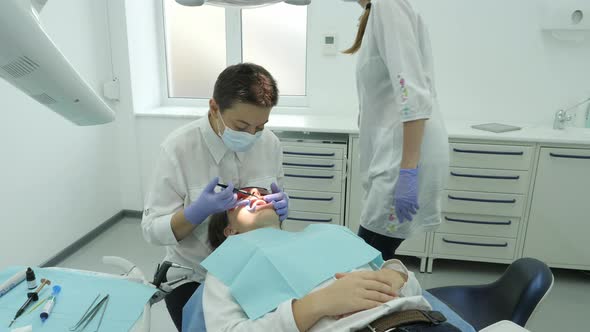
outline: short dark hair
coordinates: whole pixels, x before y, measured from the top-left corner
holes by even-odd
[[[261,66],[250,63],[243,63],[227,67],[219,76],[215,84],[213,97],[218,105],[221,112],[231,107],[236,103],[244,103],[262,107],[273,107],[277,105],[279,96],[279,92],[276,81],[270,73]]]
[[[210,221],[208,227],[208,235],[209,243],[213,250],[217,249],[227,238],[224,232],[225,228],[229,225],[229,221],[228,217],[227,212],[222,212],[213,215],[210,217]]]

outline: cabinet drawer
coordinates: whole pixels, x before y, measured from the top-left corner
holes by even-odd
[[[531,163],[533,148],[524,146],[482,145],[484,144],[468,144],[450,143],[450,165],[453,167],[467,167],[476,168],[499,169],[524,170],[529,170]]]
[[[463,214],[459,214],[443,213],[442,223],[437,232],[445,233],[471,235],[517,238],[518,233],[518,229],[520,222],[520,218],[516,217],[505,217],[487,216]]]
[[[344,155],[344,149],[337,147],[330,147],[329,144],[313,144],[309,143],[305,144],[301,143],[301,144],[286,142],[283,145],[283,157],[299,157],[319,159],[327,159],[342,160]]]
[[[288,190],[287,192],[289,196],[289,210],[291,211],[314,212],[332,214],[340,214],[341,210],[341,194],[339,193],[318,192],[312,191]]]
[[[521,217],[523,212],[525,196],[514,194],[500,194],[473,192],[456,191],[445,191],[443,198],[443,211],[449,213],[484,215]]]
[[[343,169],[343,162],[340,160],[320,159],[300,157],[289,157],[285,156],[283,159],[283,167],[295,168],[308,169],[313,169],[335,171],[339,171]]]
[[[342,171],[331,171],[296,168],[288,168],[284,167],[285,183],[285,188],[288,190],[297,189],[295,190],[317,191],[338,192],[342,192]]]
[[[426,247],[427,233],[422,232],[422,233],[416,235],[402,242],[401,246],[397,249],[396,253],[401,254],[405,252],[418,253],[426,253]]]
[[[340,215],[334,214],[315,213],[296,211],[289,211],[289,217],[283,222],[282,227],[284,230],[291,231],[301,231],[307,226],[311,224],[341,224]]]
[[[475,257],[480,257],[500,259],[513,259],[515,254],[515,247],[516,239],[487,237],[456,235],[436,232],[433,247],[433,254],[438,255],[453,255]]]
[[[478,169],[470,168],[460,168],[454,167],[450,169],[447,189],[452,190],[475,191],[480,191],[500,193],[510,193],[525,194],[528,190],[528,185],[529,171],[501,170]]]

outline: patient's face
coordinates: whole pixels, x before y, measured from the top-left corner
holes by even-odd
[[[238,193],[238,197],[240,200],[245,199],[250,200],[250,207],[243,207],[228,211],[229,228],[235,233],[244,233],[253,230],[266,227],[279,228],[280,226],[279,218],[274,209],[273,205],[265,202],[262,198],[269,193],[266,189],[260,188],[242,188],[243,191],[256,195],[257,197],[251,196],[247,197]]]

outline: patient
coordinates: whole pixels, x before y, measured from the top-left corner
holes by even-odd
[[[208,234],[209,239],[212,249],[219,247],[228,236],[235,235],[261,228],[280,228],[279,218],[274,209],[272,204],[267,202],[262,199],[266,195],[270,194],[267,189],[254,187],[240,188],[240,190],[256,196],[248,196],[238,193],[238,200],[250,200],[249,205],[243,208],[235,209],[223,213],[212,215],[210,219]],[[231,225],[228,221],[228,215],[231,221]]]
[[[231,294],[230,288],[209,272],[204,285],[203,307],[207,331],[350,331],[362,328],[376,319],[394,311],[413,309],[431,310],[428,302],[421,296],[422,292],[419,284],[414,275],[398,260],[390,260],[374,271],[369,265],[359,266],[357,270],[346,273],[335,273],[335,278],[321,283],[313,291],[299,299],[293,299],[276,304],[276,309],[255,320],[249,319],[244,311]],[[212,217],[209,227],[209,236],[212,247],[217,249],[228,237],[262,228],[280,228],[280,223],[274,210],[261,199],[250,197],[250,207],[238,208]],[[266,194],[265,189],[251,188],[249,192],[261,197]],[[304,271],[308,266],[297,266]],[[315,243],[306,243],[313,247]],[[224,250],[226,245],[218,249]]]

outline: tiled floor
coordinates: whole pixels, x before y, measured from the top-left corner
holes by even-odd
[[[164,256],[164,248],[151,246],[143,240],[138,219],[125,219],[117,224],[91,243],[63,262],[60,266],[72,268],[114,273],[120,272],[101,264],[101,257],[110,255],[123,257],[135,263],[150,279],[153,274],[156,266]],[[535,332],[574,331],[588,331],[588,324],[583,323],[590,312],[590,274],[578,271],[555,269],[554,273],[556,281],[553,289],[550,295],[530,322],[528,328]],[[424,289],[442,286],[465,284],[482,284],[492,282],[500,276],[506,267],[505,265],[440,260],[435,262],[433,274],[416,274]],[[174,326],[167,313],[164,303],[160,302],[153,307],[152,314],[152,331],[174,331]],[[416,259],[408,258],[405,262],[412,270],[417,271],[419,265]]]

